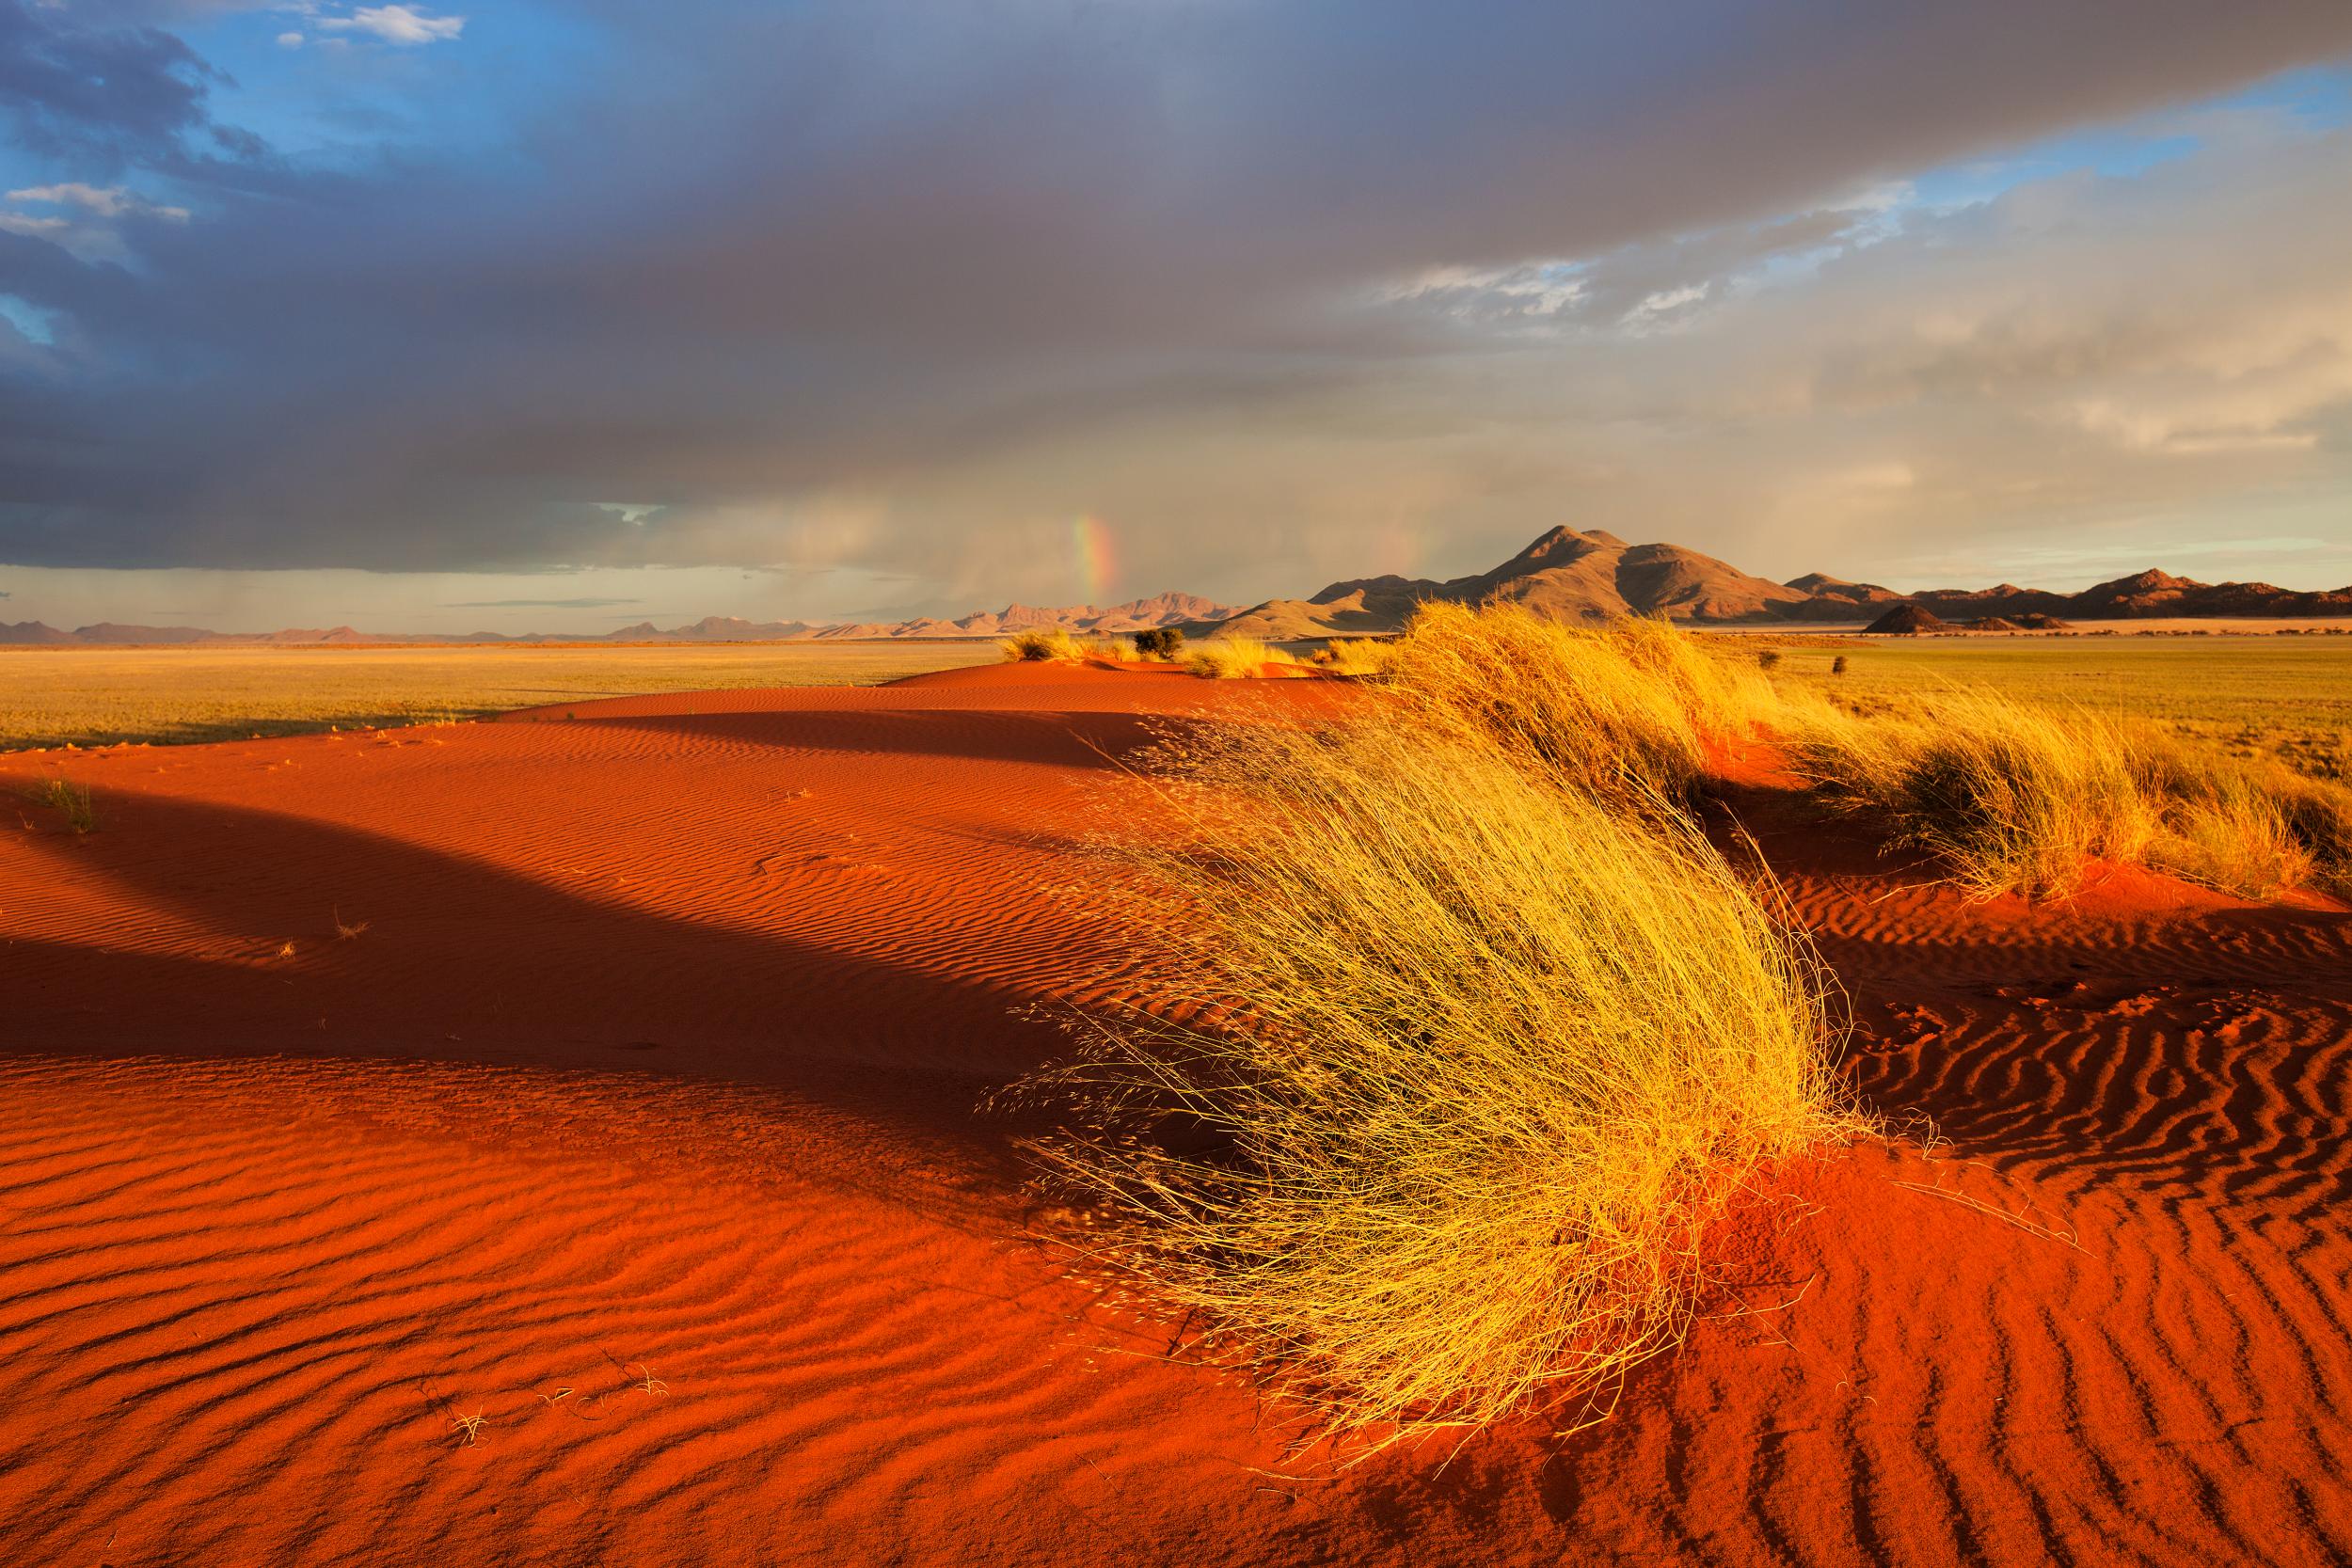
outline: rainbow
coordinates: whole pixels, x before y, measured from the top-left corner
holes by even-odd
[[[1073,563],[1079,579],[1079,593],[1085,603],[1099,606],[1106,596],[1106,587],[1116,577],[1113,543],[1109,530],[1101,518],[1089,513],[1073,518],[1072,529]]]

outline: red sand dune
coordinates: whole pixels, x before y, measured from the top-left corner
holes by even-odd
[[[975,1099],[1056,1047],[1023,1005],[1118,984],[1116,939],[1057,897],[1071,809],[1125,787],[1113,760],[1156,711],[1232,701],[1233,689],[1159,674],[1031,667],[959,673],[889,689],[632,698],[480,725],[72,757],[98,795],[103,831],[76,839],[44,808],[0,810],[0,1063],[10,1114],[0,1124],[0,1562],[36,1564],[1138,1562],[2321,1563],[2352,1559],[2347,1108],[2352,1049],[2352,918],[2333,910],[2249,908],[2120,875],[2068,910],[1969,904],[1756,797],[1740,811],[1856,1002],[1859,1082],[1890,1117],[1931,1117],[1955,1150],[1868,1149],[1791,1174],[1818,1213],[1773,1234],[1748,1302],[1633,1380],[1610,1423],[1562,1439],[1531,1421],[1442,1452],[1391,1452],[1345,1472],[1284,1467],[1282,1415],[1237,1379],[1160,1358],[1166,1330],[1114,1317],[1021,1233],[1019,1168]],[[58,772],[54,754],[0,762],[9,785]]]

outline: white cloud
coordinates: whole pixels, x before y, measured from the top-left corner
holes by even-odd
[[[434,16],[408,5],[395,4],[377,7],[358,7],[349,17],[321,16],[315,24],[322,29],[368,34],[384,42],[401,46],[416,46],[458,39],[467,20],[461,16]]]
[[[96,187],[81,182],[64,182],[55,184],[11,189],[7,194],[8,200],[83,208],[98,217],[108,219],[134,214],[184,223],[190,215],[185,208],[151,204],[120,186]]]
[[[64,213],[30,213],[0,210],[0,231],[45,240],[86,261],[123,261],[129,253],[120,226],[129,218],[184,224],[191,215],[186,208],[153,204],[122,187],[97,187],[77,182],[15,188],[5,193],[10,201],[68,210]]]
[[[294,30],[278,34],[276,40],[280,47],[290,49],[298,49],[304,44],[304,35]]]

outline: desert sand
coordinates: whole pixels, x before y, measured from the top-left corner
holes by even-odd
[[[1610,1420],[1565,1436],[1536,1419],[1337,1469],[1243,1378],[1165,1357],[1173,1327],[1115,1308],[1043,1245],[1007,1125],[975,1102],[1059,1044],[1029,1006],[1116,991],[1126,960],[1117,930],[1063,898],[1073,809],[1131,787],[1113,762],[1161,714],[1234,702],[1234,686],[1056,665],[964,671],[887,687],[628,698],[454,727],[0,759],[10,790],[66,770],[96,791],[101,831],[80,837],[29,803],[1,811],[0,1237],[0,1561],[33,1564],[1136,1562],[2323,1563],[2352,1559],[2347,1124],[2352,1092],[2352,915],[2328,903],[2256,907],[2119,870],[2069,904],[1977,903],[1802,813],[1763,776],[1734,805],[1853,1001],[1850,1069],[1902,1139],[1784,1171],[1787,1201],[1754,1218],[1739,1281],[1688,1346],[1629,1382]],[[1328,701],[1300,680],[1249,686],[1254,701]]]

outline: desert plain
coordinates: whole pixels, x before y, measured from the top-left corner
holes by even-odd
[[[1190,1353],[1187,1325],[1096,1275],[1019,1149],[1024,1116],[981,1101],[1066,1047],[1053,1015],[1114,1003],[1137,982],[1136,930],[1072,893],[1077,826],[1151,808],[1134,759],[1168,724],[1309,718],[1355,698],[1334,679],[1197,681],[1176,667],[1092,660],[977,664],[866,686],[764,686],[575,699],[475,721],[167,745],[26,749],[0,758],[0,967],[7,978],[0,1145],[0,1559],[24,1563],[1549,1562],[2331,1563],[2352,1552],[2347,1452],[2352,913],[2326,893],[2239,897],[2140,867],[2095,867],[2067,897],[1978,896],[1809,801],[1765,749],[1721,790],[1717,836],[1737,831],[1843,998],[1836,1069],[1877,1121],[1871,1134],[1786,1164],[1682,1343],[1621,1378],[1599,1411],[1545,1411],[1408,1443],[1334,1448],[1246,1366]],[[2218,639],[2149,652],[2204,724],[2215,691],[2286,689],[2261,659],[2328,660],[2344,646]],[[2324,729],[2344,686],[2325,667],[2288,728]],[[2112,655],[2085,642],[2038,652],[2049,667]],[[1913,654],[1856,650],[1877,680]],[[1779,678],[1824,682],[1794,645]]]

